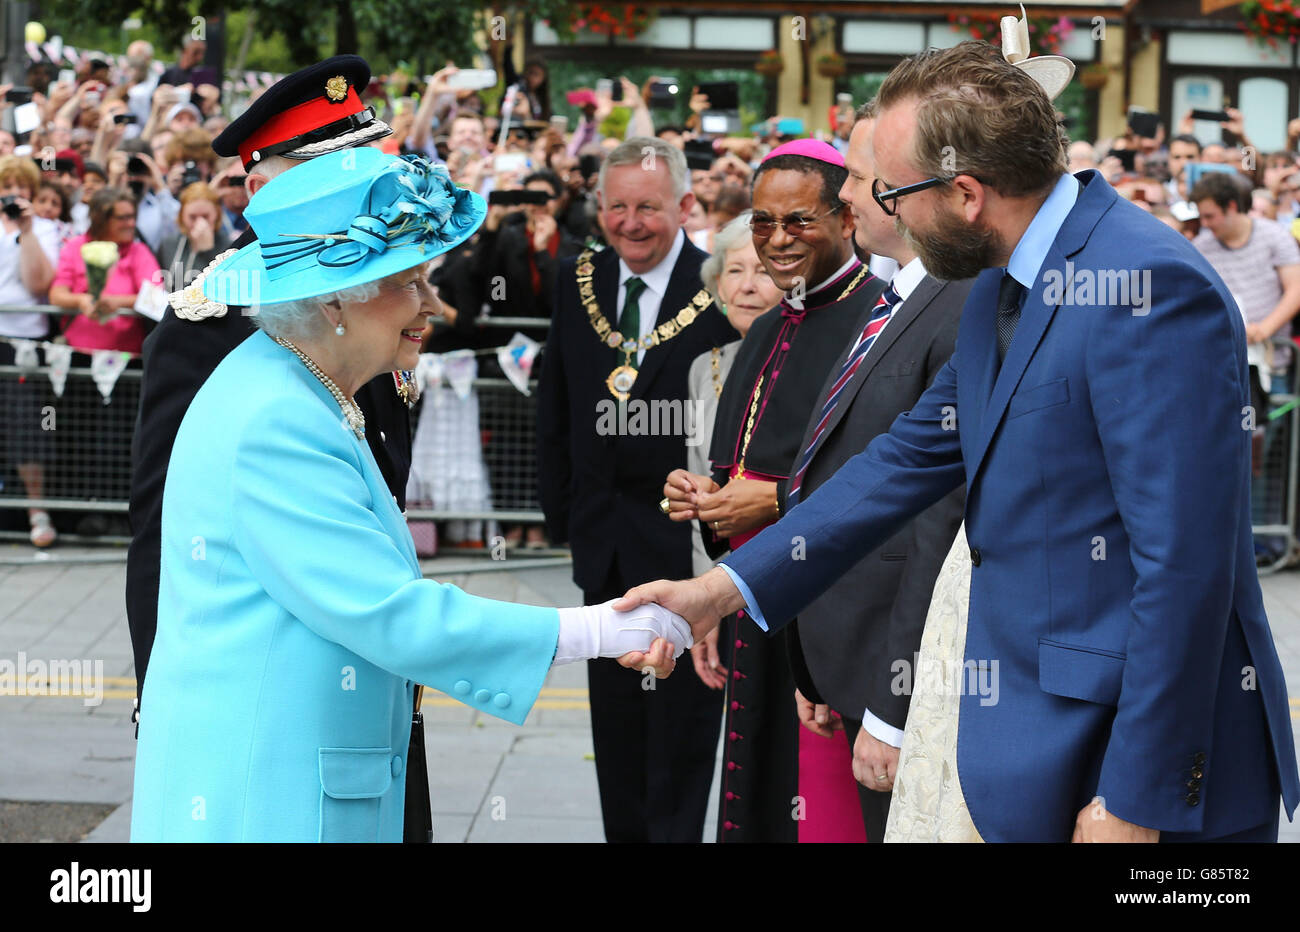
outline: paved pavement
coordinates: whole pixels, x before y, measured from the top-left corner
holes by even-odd
[[[127,841],[135,744],[130,719],[135,680],[124,601],[124,566],[118,553],[112,562],[63,562],[81,558],[103,561],[104,548],[58,548],[55,559],[32,561],[30,546],[0,544],[0,658],[83,658],[103,661],[104,702],[88,707],[78,697],[0,696],[0,801],[109,805],[112,813],[91,831],[86,819],[103,815],[93,806],[7,806],[0,802],[0,840],[61,840]],[[479,713],[439,693],[425,693],[426,741],[436,842],[603,841],[588,710],[585,664],[554,668],[527,723],[520,728]],[[567,565],[488,572],[461,572],[482,567],[486,559],[426,560],[426,573],[478,595],[540,605],[574,605],[582,601]],[[710,806],[706,834],[711,839],[716,821],[716,800]]]
[[[134,740],[130,717],[135,681],[123,598],[124,568],[120,550],[62,547],[49,559],[33,559],[30,546],[0,543],[0,660],[72,658],[102,661],[103,704],[87,706],[80,697],[1,696],[0,710],[0,840],[125,841],[129,835]],[[588,715],[585,664],[554,669],[527,724],[519,728],[481,714],[437,693],[425,696],[426,730],[436,842],[603,841]],[[426,572],[475,594],[535,604],[574,605],[581,597],[565,566],[530,568],[521,557],[501,572],[471,572],[485,561],[448,558],[426,563]],[[1292,727],[1300,731],[1300,572],[1286,572],[1263,579],[1264,595],[1292,698]],[[1300,825],[1282,819],[1281,840],[1300,843]],[[712,838],[716,817],[716,798],[710,805],[706,836]]]

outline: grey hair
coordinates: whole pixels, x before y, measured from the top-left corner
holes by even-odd
[[[603,194],[607,173],[610,168],[625,165],[649,163],[648,167],[653,168],[660,159],[667,165],[672,182],[674,195],[679,201],[690,189],[690,177],[684,152],[658,137],[639,136],[628,138],[609,152],[600,168],[596,189],[598,194]]]
[[[746,210],[724,226],[714,236],[714,251],[703,263],[700,270],[700,277],[706,289],[720,309],[723,303],[718,290],[718,283],[728,252],[742,245],[746,239],[753,238],[750,226],[751,210]]]
[[[271,336],[293,341],[314,339],[324,336],[328,328],[328,321],[322,312],[330,302],[337,302],[343,305],[368,301],[379,295],[382,279],[377,279],[324,295],[279,303],[257,305],[255,313],[250,315],[255,325],[264,330]]]
[[[302,164],[302,160],[292,159],[282,155],[273,155],[256,162],[252,169],[248,171],[248,175],[258,174],[269,181],[293,167]]]

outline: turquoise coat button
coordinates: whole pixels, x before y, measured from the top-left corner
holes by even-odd
[[[458,680],[453,687],[453,691],[458,695],[465,696],[471,691],[471,684],[466,680]]]
[[[480,689],[475,694],[475,700],[480,703],[485,703],[491,698],[491,693],[485,689]]]
[[[502,709],[509,707],[511,703],[511,698],[506,692],[501,692],[496,694],[493,698],[494,705]]]
[[[399,756],[395,755],[392,759],[391,764],[391,772],[393,777],[400,777],[403,770],[403,759]]]

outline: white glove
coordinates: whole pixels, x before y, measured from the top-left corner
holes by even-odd
[[[615,599],[600,605],[559,609],[560,625],[556,654],[552,666],[601,657],[616,658],[633,651],[648,652],[653,641],[659,638],[666,639],[675,646],[674,660],[693,644],[689,625],[681,617],[657,604],[647,604],[625,612],[616,612],[611,607]]]

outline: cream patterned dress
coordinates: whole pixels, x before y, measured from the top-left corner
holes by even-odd
[[[937,577],[913,678],[913,690],[885,834],[884,842],[983,842],[967,811],[957,773],[956,757],[962,669],[968,614],[971,562],[963,524]]]

